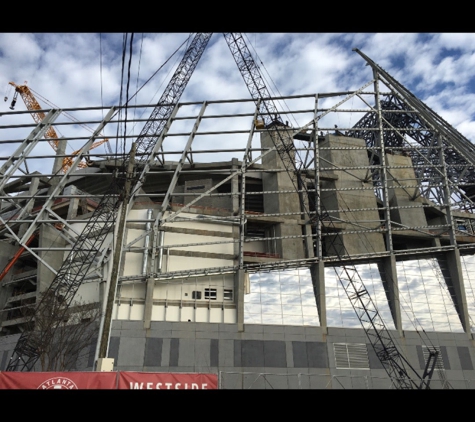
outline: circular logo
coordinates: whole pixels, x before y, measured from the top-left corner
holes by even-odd
[[[42,383],[37,389],[45,390],[46,389],[64,389],[69,390],[74,389],[78,389],[77,385],[71,380],[67,378],[63,377],[55,377],[47,380]]]

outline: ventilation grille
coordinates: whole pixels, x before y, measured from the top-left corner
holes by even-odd
[[[334,344],[334,349],[336,368],[339,369],[370,369],[366,344],[335,343]]]

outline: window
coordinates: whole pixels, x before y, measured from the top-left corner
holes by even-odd
[[[215,289],[209,288],[205,288],[204,291],[204,297],[205,299],[216,300],[217,298],[217,290]]]
[[[192,299],[201,299],[202,293],[201,291],[193,291],[192,294]]]
[[[339,369],[370,369],[366,344],[335,343],[334,344],[334,348],[336,368]]]

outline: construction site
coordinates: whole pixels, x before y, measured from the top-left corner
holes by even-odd
[[[212,34],[195,34],[157,104],[150,106],[115,106],[104,110],[104,119],[91,121],[89,112],[99,107],[67,109],[47,108],[26,85],[12,83],[15,94],[10,114],[17,124],[0,126],[0,143],[14,152],[0,158],[0,372],[67,371],[135,371],[139,372],[217,374],[220,389],[475,389],[475,324],[475,148],[471,142],[370,58],[355,48],[367,72],[367,82],[357,90],[277,97],[272,96],[241,34],[223,34],[250,94],[248,98],[180,102],[180,98]],[[87,324],[86,342],[72,347],[60,365],[50,353],[63,328]],[[92,134],[63,139],[55,130],[85,124],[93,128]],[[119,133],[125,122],[130,130],[114,144],[101,133]],[[40,147],[48,143],[52,148],[48,155]],[[75,122],[64,117],[64,113],[74,114]]]

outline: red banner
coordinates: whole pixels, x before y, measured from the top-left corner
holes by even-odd
[[[213,374],[179,373],[158,373],[136,372],[119,372],[119,378],[118,389],[159,389],[163,390],[168,389],[178,390],[187,389],[218,389],[218,383],[217,375]]]
[[[42,390],[51,389],[116,389],[117,381],[117,373],[113,372],[32,372],[28,373],[20,372],[0,372],[0,389],[38,389]]]
[[[216,374],[178,373],[120,372],[0,372],[0,389],[38,389],[42,390],[51,389],[161,389],[192,389],[218,389],[218,380]]]

